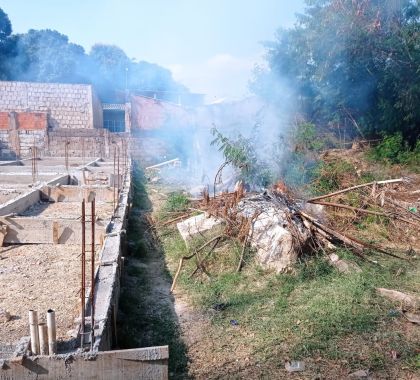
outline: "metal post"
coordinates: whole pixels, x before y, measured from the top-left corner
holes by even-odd
[[[113,213],[115,212],[116,202],[116,192],[115,187],[116,169],[116,148],[114,144],[114,152],[113,169]]]
[[[83,137],[82,139],[82,163],[84,166],[85,162],[85,141]]]
[[[85,272],[86,268],[86,241],[85,230],[86,226],[85,209],[85,201],[83,198],[82,205],[82,247],[81,264],[82,268],[81,270],[82,274],[81,279],[81,318],[82,316],[81,325],[81,348],[83,349],[84,344],[85,322],[85,313],[86,291],[86,282],[85,284],[86,274]]]
[[[69,149],[70,141],[68,140],[66,140],[65,145],[65,163],[66,169],[68,172],[69,168]]]
[[[118,146],[118,153],[117,160],[118,158],[117,169],[117,174],[118,194],[120,193],[120,184],[121,186],[120,181],[120,149]]]
[[[93,351],[94,341],[94,320],[95,322],[94,316],[95,312],[94,301],[95,279],[95,221],[96,217],[95,212],[95,197],[91,203],[91,351]]]

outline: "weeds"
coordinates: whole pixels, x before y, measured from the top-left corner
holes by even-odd
[[[404,141],[401,133],[397,133],[393,135],[385,136],[382,142],[368,152],[367,157],[372,160],[383,162],[387,164],[399,164],[404,165],[415,171],[419,172],[420,162],[420,140],[418,140],[414,148],[410,148],[406,142]]]
[[[164,206],[164,212],[179,212],[186,211],[190,203],[186,195],[178,192],[170,194]]]
[[[354,172],[353,166],[347,162],[342,160],[338,160],[333,162],[322,162],[318,165],[314,171],[314,179],[311,186],[312,190],[315,194],[326,194],[334,191],[339,189],[342,185],[343,179],[351,173]]]

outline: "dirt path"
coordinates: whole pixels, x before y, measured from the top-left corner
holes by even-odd
[[[118,321],[119,329],[118,345],[122,348],[145,347],[163,345],[170,345],[170,355],[169,366],[170,378],[187,379],[187,359],[185,346],[180,336],[178,317],[174,305],[174,298],[170,293],[171,279],[165,263],[163,252],[147,220],[147,213],[135,207],[131,212],[130,223],[128,255],[124,271],[120,302],[120,308]]]

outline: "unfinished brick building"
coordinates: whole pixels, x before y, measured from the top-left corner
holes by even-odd
[[[41,156],[65,156],[64,149],[68,150],[70,155],[92,157],[109,157],[111,140],[110,133],[127,134],[130,130],[130,104],[102,104],[91,85],[75,84],[42,83],[22,82],[0,82],[0,159],[12,159],[28,157],[32,147],[36,147]]]

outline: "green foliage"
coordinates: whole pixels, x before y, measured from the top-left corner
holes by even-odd
[[[420,165],[420,138],[417,142],[414,148],[412,150],[404,140],[401,133],[397,133],[393,135],[385,136],[382,142],[375,147],[371,149],[367,156],[371,159],[392,164],[402,164],[418,169]]]
[[[311,186],[312,191],[316,194],[325,194],[339,189],[342,185],[343,178],[350,173],[352,173],[354,170],[353,166],[347,162],[342,160],[338,160],[333,162],[321,162],[314,170],[314,177]]]
[[[8,71],[9,67],[8,67],[7,63],[14,48],[14,40],[10,36],[12,32],[12,28],[11,23],[6,13],[0,8],[0,80],[6,79],[8,75]]]
[[[291,143],[286,144],[282,141],[276,145],[275,150],[276,161],[278,161],[279,173],[278,177],[282,179],[289,186],[296,188],[306,185],[314,179],[319,162],[318,153],[325,146],[324,142],[318,134],[314,123],[304,122],[298,124],[292,132],[290,139]],[[285,150],[285,146],[291,145],[294,149]]]
[[[352,129],[352,135],[377,135],[381,132],[392,134],[399,131],[412,143],[418,138],[420,127],[420,78],[418,69],[420,65],[420,50],[418,42],[420,31],[420,4],[417,0],[387,1],[370,1],[306,0],[307,7],[292,29],[278,31],[275,41],[266,45],[269,70],[258,68],[255,73],[255,79],[251,87],[254,92],[281,105],[287,95],[295,100],[306,119],[313,120],[318,124],[338,123]]]
[[[305,122],[306,123],[301,123],[297,126],[294,138],[294,143],[296,147],[295,150],[303,152],[314,151],[320,151],[324,147],[324,143],[321,138],[317,134],[316,127],[313,123]]]
[[[169,195],[164,206],[164,210],[167,212],[172,212],[185,211],[188,207],[190,203],[189,199],[188,198],[185,194],[177,192],[178,193],[173,193]]]
[[[247,184],[265,187],[269,185],[272,181],[272,174],[267,163],[260,159],[255,149],[256,142],[251,138],[246,138],[240,135],[234,140],[226,137],[215,128],[210,131],[215,138],[211,143],[211,145],[216,145],[225,158],[227,164],[231,165],[239,171],[239,177]]]

